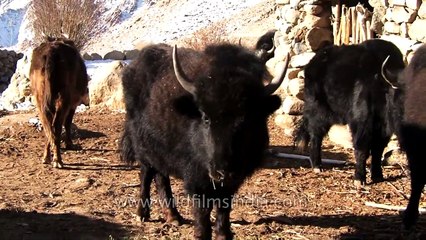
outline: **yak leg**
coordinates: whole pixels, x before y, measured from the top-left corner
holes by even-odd
[[[152,168],[147,166],[142,163],[141,165],[140,178],[140,198],[138,202],[137,215],[140,217],[141,221],[147,221],[150,217],[150,188],[153,178],[156,173],[156,171]]]
[[[381,129],[377,129],[373,134],[373,139],[371,143],[371,178],[373,182],[379,182],[383,181],[382,165],[381,163],[383,152],[386,146],[390,139],[390,137],[386,136],[385,136],[381,133]]]
[[[411,192],[409,202],[403,216],[403,222],[405,229],[409,229],[416,223],[419,216],[419,212],[418,210],[420,198],[425,185],[425,182],[419,177],[419,174],[424,174],[418,172],[415,170],[413,170],[417,173],[411,173]]]
[[[50,164],[51,162],[51,153],[50,148],[51,146],[49,138],[46,142],[45,148],[42,160],[43,165],[44,164]]]
[[[212,237],[212,231],[211,227],[210,214],[212,210],[212,206],[210,206],[208,200],[204,198],[206,197],[200,196],[201,197],[201,201],[196,201],[194,205],[194,227],[195,229],[194,234],[194,238],[197,239],[201,239],[205,240],[213,238]]]
[[[65,145],[66,149],[75,149],[75,147],[72,142],[71,131],[71,127],[73,118],[75,113],[75,109],[73,107],[69,112],[65,121],[65,126],[64,124],[65,130]]]
[[[232,198],[233,197],[230,196],[223,198],[220,201],[217,206],[217,210],[215,226],[216,239],[221,240],[233,239],[233,234],[231,230],[230,215],[232,204]]]
[[[309,121],[309,128],[308,126],[310,137],[310,157],[311,165],[314,170],[314,172],[321,172],[322,170],[321,150],[323,138],[327,133],[331,127],[330,124],[325,122]]]
[[[163,211],[166,217],[166,222],[170,223],[174,225],[178,225],[182,224],[183,220],[182,216],[179,213],[176,207],[176,203],[174,198],[173,197],[172,188],[171,190],[170,180],[169,176],[165,176],[159,173],[158,172],[155,176],[155,181],[160,200],[161,201],[166,205],[161,207],[163,207]]]
[[[51,145],[54,141],[54,130],[52,126],[52,116],[50,112],[45,112],[47,111],[40,110],[39,113],[40,113],[39,117],[43,127],[43,130],[47,139],[42,161],[43,164],[50,164],[51,162]]]
[[[356,122],[350,124],[351,132],[352,134],[353,144],[355,155],[356,164],[355,169],[354,182],[357,187],[364,186],[366,183],[366,162],[370,154],[370,149],[371,141],[372,139],[368,136],[372,134],[367,130],[369,129],[367,124],[362,122],[360,123],[354,123]]]
[[[322,171],[321,151],[323,136],[314,135],[310,140],[310,157],[311,165],[314,170],[314,172],[318,173]]]
[[[62,168],[63,164],[60,152],[60,146],[62,127],[63,126],[66,114],[66,109],[62,106],[66,106],[66,102],[62,102],[62,104],[57,107],[56,112],[53,119],[54,137],[54,140],[52,145],[53,151],[53,167],[58,168]]]

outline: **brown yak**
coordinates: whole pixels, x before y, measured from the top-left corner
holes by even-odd
[[[42,162],[47,164],[52,162],[54,168],[62,168],[63,165],[60,153],[60,141],[62,126],[65,126],[66,136],[65,142],[67,150],[72,148],[72,143],[70,130],[73,117],[77,106],[81,103],[88,104],[88,78],[84,62],[74,44],[74,42],[65,38],[53,38],[49,37],[42,44],[33,50],[30,72],[31,89],[34,96],[36,104],[47,140]],[[51,147],[53,151],[53,163],[51,157]]]

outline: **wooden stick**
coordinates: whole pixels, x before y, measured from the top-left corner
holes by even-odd
[[[346,12],[346,30],[345,41],[344,39],[345,44],[349,44],[350,42],[351,29],[352,27],[351,28],[352,23],[351,22],[352,18],[350,8],[348,8]]]
[[[371,29],[371,20],[367,20],[366,23],[366,28],[367,40],[372,38],[372,34],[373,36]]]
[[[352,7],[350,8],[352,20],[351,22],[352,32],[352,43],[355,44],[357,43],[357,27],[356,29],[357,23],[357,15],[355,9],[355,7]]]
[[[336,10],[336,20],[334,24],[335,25],[335,29],[334,40],[335,40],[334,44],[339,45],[340,45],[340,28],[341,14],[341,10],[342,6],[341,5],[341,1],[339,0],[337,1]]]
[[[346,21],[346,13],[348,8],[343,4],[342,7],[342,19],[340,21],[340,31],[343,33],[339,36],[341,37],[340,41],[342,44],[346,44],[346,42],[345,41],[347,32],[346,31],[346,26],[348,23]]]
[[[388,210],[393,210],[400,211],[405,211],[406,208],[403,206],[398,206],[382,204],[366,201],[365,204],[366,206],[383,209]],[[421,214],[425,214],[426,212],[426,208],[423,208],[419,207],[419,213]]]
[[[278,152],[278,153],[273,154],[277,157],[288,158],[303,160],[310,160],[310,157],[308,156],[301,155],[295,154],[291,154]],[[322,159],[323,164],[324,163],[333,164],[342,165],[346,164],[346,161],[341,160],[327,159]]]
[[[400,190],[392,183],[391,182],[387,182],[387,184],[391,186],[395,191],[396,193],[402,197],[407,200],[409,200],[409,198]]]

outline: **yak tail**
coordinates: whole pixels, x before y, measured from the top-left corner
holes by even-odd
[[[53,60],[52,56],[45,55],[43,56],[44,60],[44,65],[42,69],[42,73],[44,77],[44,81],[42,81],[43,87],[43,95],[41,104],[41,108],[40,110],[44,112],[44,114],[52,115],[54,112],[55,105],[53,101],[55,93],[53,92],[54,90],[52,75],[52,72],[55,66],[54,60]]]
[[[127,124],[126,122],[126,125],[120,140],[119,147],[120,151],[121,149],[120,156],[120,160],[130,165],[135,163],[136,160],[134,151],[131,138]]]
[[[296,123],[296,127],[293,138],[294,144],[294,146],[300,149],[304,149],[308,146],[310,139],[310,137],[308,129],[308,118],[304,117],[303,117]]]

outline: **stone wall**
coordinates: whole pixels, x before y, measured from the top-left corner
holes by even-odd
[[[23,53],[16,53],[15,51],[1,50],[0,51],[0,93],[1,93],[6,89],[10,82],[10,80],[15,71],[17,63],[18,60],[23,57]]]

